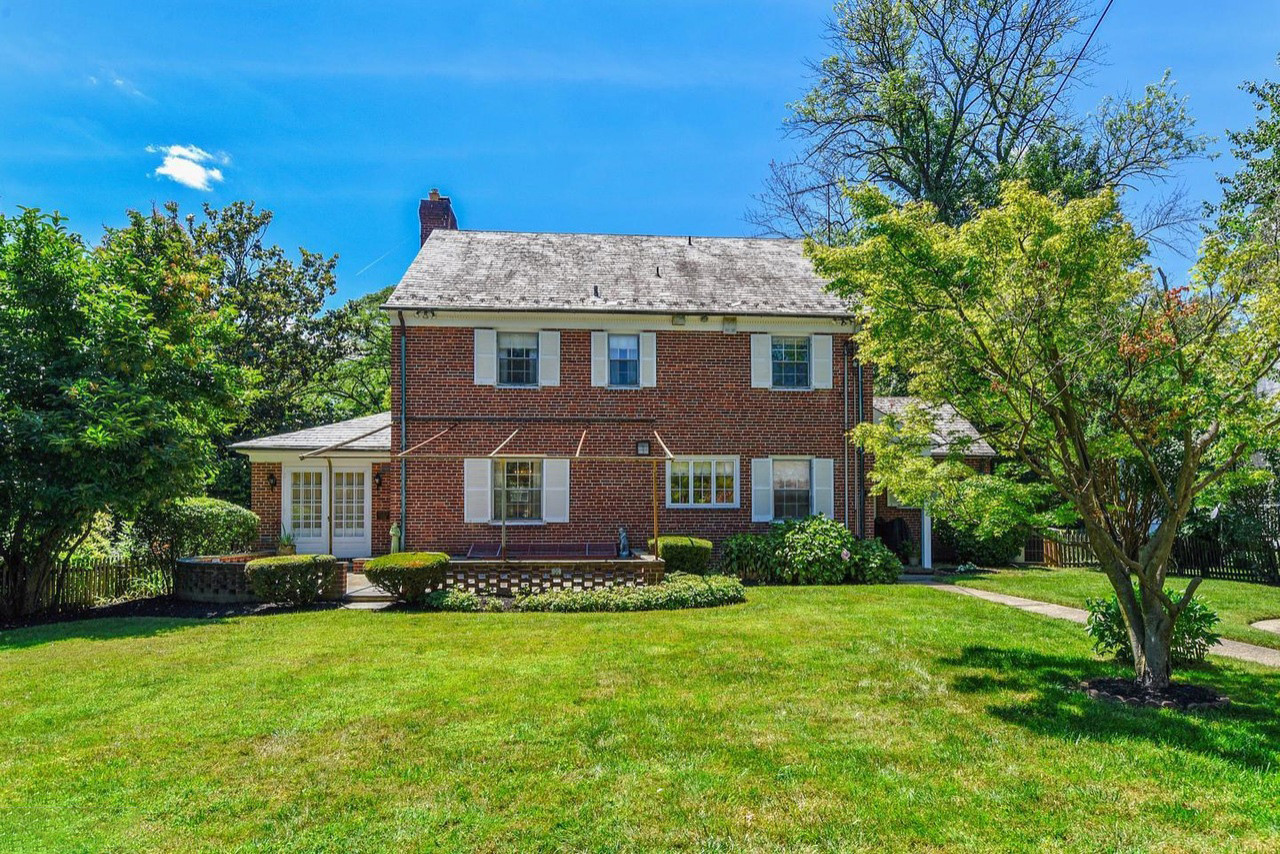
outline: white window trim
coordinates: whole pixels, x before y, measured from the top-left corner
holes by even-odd
[[[798,335],[770,334],[769,339],[769,377],[770,381],[769,388],[774,391],[785,392],[807,392],[815,390],[814,379],[814,335]],[[773,379],[774,373],[773,344],[774,338],[806,339],[808,343],[807,353],[808,383],[802,386],[781,386],[774,384]]]
[[[741,474],[740,457],[735,455],[693,455],[689,456],[680,456],[666,460],[664,496],[666,508],[699,510],[718,509],[737,509],[741,507]],[[692,504],[692,469],[690,475],[690,503],[674,503],[671,499],[671,475],[672,463],[687,463],[691,464],[697,462],[710,462],[712,466],[712,502],[704,504]],[[733,489],[733,501],[729,503],[715,502],[715,462],[732,462],[734,482]]]
[[[501,389],[532,389],[541,387],[542,357],[542,339],[541,332],[530,333],[522,330],[496,329],[494,335],[494,387]],[[534,335],[536,352],[535,361],[534,382],[522,384],[503,383],[501,379],[501,353],[502,349],[501,338],[505,334]]]
[[[605,387],[609,389],[628,391],[638,390],[644,387],[642,382],[641,371],[642,373],[644,343],[642,339],[642,334],[638,332],[614,331],[606,331],[604,337]],[[611,367],[611,343],[610,339],[615,336],[622,336],[635,337],[637,342],[636,375],[636,383],[629,385],[614,384],[610,381]]]
[[[547,457],[539,455],[511,455],[499,457],[488,457],[490,468],[489,488],[490,502],[490,525],[500,527],[504,524],[508,527],[533,527],[547,525],[545,503],[545,464]],[[542,463],[542,485],[540,489],[540,504],[539,508],[540,518],[535,519],[501,520],[494,498],[495,489],[492,471],[495,464],[500,461],[505,462],[518,460],[536,460]]]

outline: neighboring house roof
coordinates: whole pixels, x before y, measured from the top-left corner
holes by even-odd
[[[968,441],[968,446],[964,450],[965,455],[977,457],[996,457],[995,451],[979,434],[972,424],[960,416],[953,407],[948,404],[934,407],[926,407],[935,417],[935,453],[945,453],[950,450],[952,443],[962,440]],[[873,402],[873,407],[877,415],[892,415],[901,417],[909,407],[921,405],[921,400],[913,397],[899,397],[877,396]]]
[[[824,290],[825,281],[816,274],[801,241],[788,239],[663,236],[448,230],[433,230],[384,307],[391,309],[693,313],[802,316],[847,316],[847,305]]]
[[[391,415],[389,411],[377,414],[291,432],[249,440],[233,444],[232,448],[239,451],[311,451],[347,442],[341,446],[340,451],[391,453]]]

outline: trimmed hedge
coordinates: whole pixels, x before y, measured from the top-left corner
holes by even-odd
[[[250,587],[256,597],[266,602],[296,606],[312,604],[318,599],[336,567],[336,558],[330,555],[293,555],[267,557],[250,561],[244,566]]]
[[[781,584],[894,583],[903,568],[897,557],[878,540],[859,539],[838,522],[818,514],[805,519],[775,523],[766,534],[737,534],[727,539],[722,547],[719,571],[752,583]]]
[[[428,593],[423,599],[422,603],[427,610],[454,612],[499,612],[504,610],[501,602],[494,597],[484,597],[472,592],[453,589],[442,589]]]
[[[144,514],[134,523],[135,534],[154,552],[179,557],[238,553],[249,550],[258,539],[259,517],[251,511],[232,503],[208,497],[189,497],[165,502],[152,512]]]
[[[660,535],[656,544],[656,554],[665,561],[667,573],[681,572],[705,576],[709,571],[713,544],[707,540],[684,535]],[[655,550],[655,541],[649,538],[648,545],[651,552]]]
[[[372,583],[393,595],[400,601],[413,604],[426,604],[428,594],[444,586],[445,572],[450,562],[448,554],[433,552],[400,552],[376,558],[365,563],[364,573]]]
[[[555,591],[516,598],[513,610],[531,612],[620,612],[706,608],[738,603],[746,601],[746,590],[738,579],[720,575],[700,576],[683,573],[671,573],[661,584],[648,586]]]

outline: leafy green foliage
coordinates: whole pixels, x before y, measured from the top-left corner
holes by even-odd
[[[1193,600],[1180,614],[1173,628],[1171,644],[1171,660],[1174,665],[1185,665],[1203,662],[1208,652],[1221,639],[1215,628],[1221,620],[1208,604],[1201,600]],[[1133,663],[1133,652],[1126,623],[1118,599],[1113,596],[1107,598],[1090,598],[1086,600],[1087,618],[1087,631],[1093,642],[1095,651],[1101,655],[1111,656],[1128,663]]]
[[[134,526],[135,534],[152,552],[180,556],[231,554],[250,550],[258,537],[259,517],[251,511],[237,505],[217,499],[201,497],[165,501],[155,509],[140,516]]]
[[[667,573],[680,572],[701,575],[708,574],[712,551],[712,542],[684,535],[660,535],[657,544],[657,553],[665,562]],[[650,539],[647,544],[651,551],[655,548],[654,540]]]
[[[429,592],[420,602],[426,610],[448,612],[499,612],[503,610],[502,602],[493,597],[483,597],[473,592],[449,588]]]
[[[400,552],[379,557],[364,563],[364,573],[372,583],[395,596],[398,600],[412,604],[423,604],[428,594],[444,586],[445,573],[450,561],[449,555],[435,552]]]
[[[331,555],[294,555],[261,558],[250,561],[244,567],[252,590],[255,596],[265,602],[296,606],[312,604],[319,598],[336,568],[336,558]]]
[[[1108,192],[1077,200],[1050,198],[1017,181],[1003,187],[1000,204],[958,227],[941,222],[929,205],[894,206],[882,193],[863,187],[850,195],[868,223],[857,246],[835,249],[810,246],[819,272],[857,308],[860,350],[868,360],[912,366],[912,391],[933,406],[951,404],[1001,455],[1015,460],[1052,489],[1078,515],[1116,590],[1132,635],[1146,643],[1136,671],[1147,687],[1159,689],[1168,679],[1167,627],[1186,606],[1197,581],[1177,600],[1163,590],[1170,553],[1183,520],[1201,493],[1223,480],[1254,452],[1277,446],[1280,415],[1275,399],[1255,394],[1259,380],[1273,375],[1280,352],[1280,258],[1265,248],[1224,235],[1209,235],[1189,285],[1174,288],[1142,262],[1147,251]],[[921,488],[946,497],[952,461],[928,461]],[[893,437],[860,430],[857,437],[884,449]]]
[[[1020,528],[1012,528],[1001,534],[981,536],[969,529],[956,527],[945,521],[939,521],[935,530],[940,542],[947,545],[953,550],[957,560],[967,563],[974,563],[984,567],[1003,567],[1009,565],[1017,555],[1026,542],[1026,531]]]
[[[719,571],[752,583],[787,584],[895,583],[903,567],[898,558],[878,540],[860,540],[837,521],[818,515],[804,519],[775,523],[767,533],[757,534],[750,533],[738,534],[727,539],[722,547]]]
[[[675,610],[693,608],[707,608],[746,602],[746,591],[738,579],[720,575],[700,576],[676,572],[668,574],[662,583],[656,585],[555,591],[520,597],[515,600],[513,609],[519,611],[588,612]]]
[[[0,616],[18,616],[29,606],[59,557],[72,553],[97,514],[108,509],[128,519],[165,500],[202,491],[213,460],[213,441],[238,414],[248,373],[218,356],[234,335],[228,317],[210,297],[208,283],[216,268],[169,216],[130,212],[128,227],[108,230],[99,248],[90,249],[55,216],[28,209],[16,217],[0,217],[0,395],[0,573]]]

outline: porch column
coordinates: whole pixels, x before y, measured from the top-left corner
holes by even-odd
[[[933,565],[932,546],[932,520],[927,504],[922,508],[921,515],[921,562],[923,568],[932,569]]]

